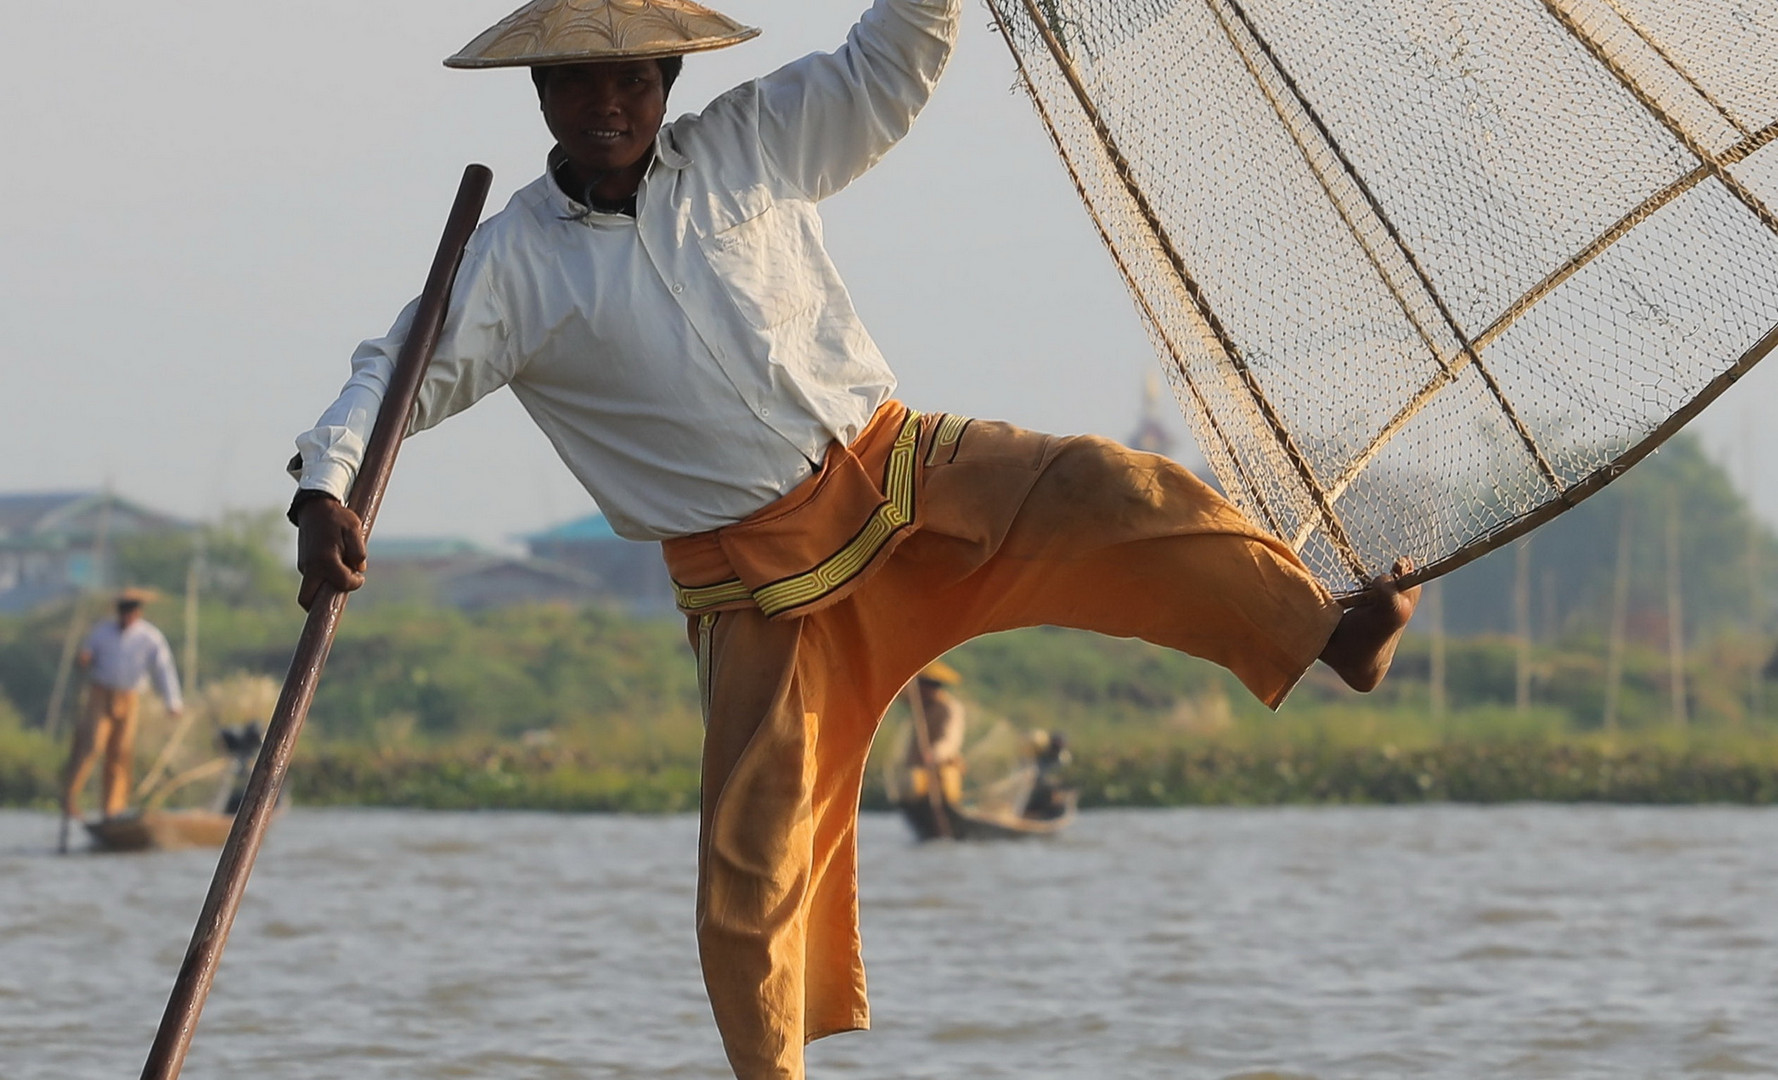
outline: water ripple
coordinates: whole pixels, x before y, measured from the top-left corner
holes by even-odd
[[[1778,1073],[1778,813],[1760,810],[1519,806],[1486,809],[1437,807],[1151,811],[1089,814],[1059,843],[914,846],[894,819],[866,819],[861,850],[864,928],[877,1030],[816,1043],[810,1073],[820,1077],[971,1080],[1326,1080],[1737,1077]],[[727,1075],[698,974],[691,931],[695,819],[295,810],[279,820],[263,853],[189,1064],[188,1076],[308,1080],[458,1077],[720,1079]],[[214,854],[53,858],[54,817],[0,812],[0,1075],[7,1080],[83,1080],[138,1071],[213,867]]]

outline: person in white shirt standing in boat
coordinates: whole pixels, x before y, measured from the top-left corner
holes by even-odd
[[[1177,464],[1091,436],[1059,438],[946,413],[922,415],[892,398],[896,380],[861,323],[825,249],[816,204],[864,173],[907,132],[936,85],[954,43],[963,0],[876,0],[835,53],[811,55],[721,95],[701,112],[665,124],[667,95],[685,54],[741,43],[757,32],[687,0],[533,0],[445,62],[452,67],[529,66],[554,146],[545,172],[478,229],[466,251],[412,427],[425,429],[508,385],[623,537],[660,541],[697,658],[705,723],[696,925],[706,987],[732,1069],[743,1080],[800,1079],[806,1041],[869,1026],[857,916],[855,826],[866,753],[883,713],[907,681],[948,649],[981,633],[1047,623],[1138,637],[1220,662],[1274,707],[1317,656],[1360,690],[1381,680],[1417,597],[1382,581],[1372,601],[1344,612],[1289,551]],[[361,344],[342,395],[297,442],[295,521],[306,605],[324,583],[349,591],[364,583],[365,550],[347,498],[415,305],[383,337]]]
[[[179,681],[168,640],[160,630],[141,616],[147,593],[126,589],[116,598],[115,617],[98,621],[85,640],[76,658],[88,677],[85,706],[74,730],[72,749],[63,774],[63,808],[65,820],[81,817],[80,797],[95,757],[103,751],[101,811],[105,817],[113,817],[128,808],[134,743],[138,722],[141,687],[150,680],[170,713],[177,716],[184,710]]]

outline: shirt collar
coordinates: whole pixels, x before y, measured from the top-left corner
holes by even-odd
[[[588,208],[577,199],[567,194],[555,180],[555,170],[564,159],[564,151],[557,144],[548,153],[546,161],[546,173],[549,204],[559,217],[578,219],[588,214]],[[692,159],[679,148],[671,133],[672,124],[662,126],[655,140],[652,151],[653,161],[643,181],[644,188],[657,168],[684,169],[692,163]]]

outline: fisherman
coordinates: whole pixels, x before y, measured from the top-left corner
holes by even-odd
[[[115,617],[100,620],[87,635],[76,660],[88,675],[85,707],[75,727],[70,755],[63,772],[64,850],[66,846],[66,822],[81,817],[81,794],[96,754],[103,749],[102,810],[104,817],[115,817],[127,808],[130,797],[132,758],[139,711],[139,693],[143,682],[151,680],[170,714],[177,716],[184,710],[179,682],[168,640],[160,630],[141,616],[147,593],[127,588],[115,598]]]
[[[834,54],[814,54],[723,94],[701,112],[662,124],[682,54],[734,45],[758,33],[684,0],[534,0],[446,62],[457,67],[530,66],[553,147],[545,173],[478,229],[465,254],[411,429],[426,429],[508,384],[623,537],[660,541],[696,653],[706,721],[696,922],[706,986],[733,1071],[743,1080],[802,1077],[805,1041],[869,1026],[856,902],[855,822],[865,760],[879,718],[910,678],[953,646],[980,634],[1046,622],[1141,638],[1223,664],[1274,707],[1318,656],[1362,691],[1381,680],[1418,597],[1381,580],[1367,602],[1343,612],[1292,553],[1178,465],[1092,436],[1058,438],[952,414],[915,412],[892,398],[895,379],[860,322],[823,244],[816,204],[862,174],[903,136],[932,91],[952,49],[963,0],[877,0]],[[294,503],[306,603],[324,582],[345,590],[362,585],[366,559],[358,521],[344,506],[399,347],[414,318],[411,304],[387,336],[360,345],[344,392],[299,443]]]
[[[1072,791],[1061,784],[1061,774],[1073,759],[1062,731],[1039,730],[1030,733],[1029,742],[1034,778],[1022,811],[1022,817],[1038,820],[1053,820],[1067,814],[1072,806]]]
[[[964,706],[951,690],[961,683],[961,676],[954,668],[938,659],[926,665],[905,690],[914,719],[904,751],[904,761],[913,779],[912,797],[927,799],[927,786],[935,773],[939,779],[940,791],[946,802],[955,805],[961,801],[963,768],[962,754],[965,737],[966,716]]]

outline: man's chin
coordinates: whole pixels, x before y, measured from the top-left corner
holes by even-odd
[[[633,168],[646,156],[647,146],[640,149],[626,148],[622,150],[605,149],[570,155],[570,161],[576,171],[585,176],[598,176],[621,172]]]

